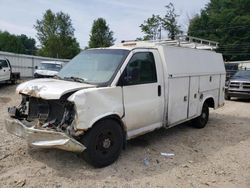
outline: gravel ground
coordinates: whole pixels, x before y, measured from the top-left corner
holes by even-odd
[[[199,130],[193,128],[187,125],[180,125],[169,130],[161,129],[140,137],[129,142],[127,149],[123,151],[117,162],[110,166],[100,169],[95,169],[90,166],[78,155],[73,153],[57,150],[40,150],[28,148],[24,140],[18,138],[7,133],[4,126],[4,119],[7,115],[7,107],[17,105],[20,100],[19,96],[15,94],[15,86],[0,85],[0,112],[1,116],[0,123],[0,187],[50,187],[54,188],[65,187],[161,187],[225,187],[250,188],[250,101],[235,100],[226,102],[225,106],[215,111],[210,110],[210,120],[206,128]],[[168,158],[161,156],[160,152],[175,153],[174,157]]]

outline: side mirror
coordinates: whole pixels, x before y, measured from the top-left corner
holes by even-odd
[[[35,66],[35,69],[38,69],[38,66]]]

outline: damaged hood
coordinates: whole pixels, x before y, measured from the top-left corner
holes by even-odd
[[[88,84],[62,80],[54,79],[36,79],[34,80],[28,81],[21,84],[16,88],[17,93],[23,94],[39,98],[48,99],[60,99],[61,96],[70,92],[79,91],[77,90],[94,87],[96,86]]]

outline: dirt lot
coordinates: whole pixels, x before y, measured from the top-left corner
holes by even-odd
[[[5,86],[0,86],[0,112],[1,116],[0,123],[0,187],[51,187],[55,188],[64,187],[171,187],[250,187],[250,101],[227,101],[225,107],[217,110],[210,113],[210,120],[207,127],[201,130],[195,129],[187,125],[181,125],[168,130],[162,129],[148,134],[129,142],[126,150],[122,152],[121,156],[117,162],[110,166],[102,169],[94,169],[83,161],[77,154],[56,150],[37,150],[28,148],[24,141],[7,133],[4,126],[4,118],[7,114],[7,107],[17,104],[20,99],[15,93],[15,86]],[[160,155],[161,152],[168,152],[176,154],[171,158],[167,158]]]

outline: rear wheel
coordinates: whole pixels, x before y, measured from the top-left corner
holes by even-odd
[[[11,82],[11,84],[16,84],[17,82],[17,80],[16,79],[12,79]]]
[[[209,108],[207,104],[205,103],[204,102],[202,109],[201,115],[195,119],[194,118],[193,126],[196,128],[200,128],[198,129],[203,128],[206,126],[206,125],[208,121],[209,117]]]
[[[98,168],[107,166],[113,163],[119,156],[121,152],[123,143],[123,133],[121,127],[117,121],[110,119],[106,119],[100,121],[84,135],[81,141],[86,147],[86,149],[83,154],[85,160],[89,163],[95,167],[99,167]]]

